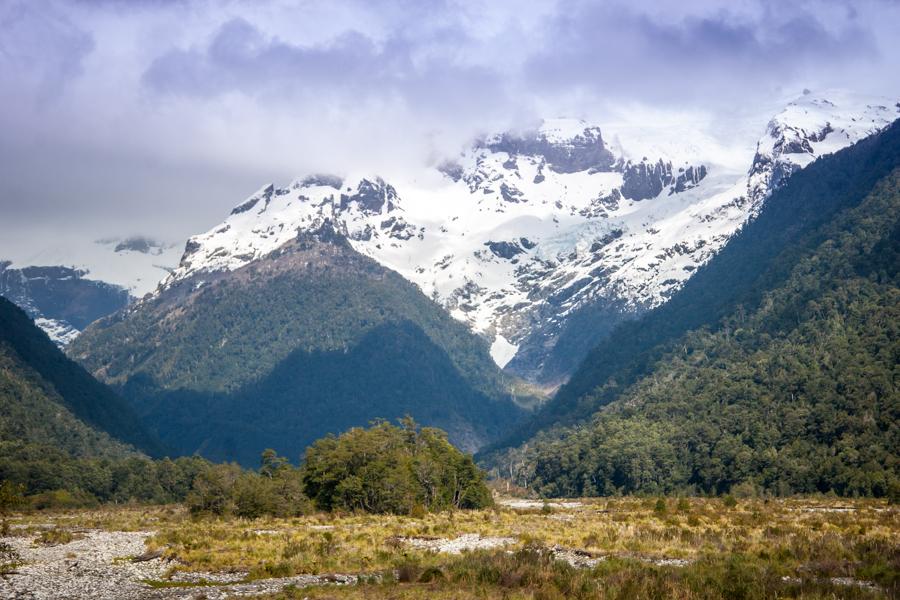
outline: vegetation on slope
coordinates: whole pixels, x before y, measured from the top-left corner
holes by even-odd
[[[806,244],[788,251],[790,268],[782,282],[759,294],[754,304],[740,305],[713,328],[696,329],[678,338],[635,384],[625,388],[616,375],[582,399],[585,406],[602,406],[612,391],[618,400],[599,411],[588,424],[539,436],[526,452],[524,472],[535,488],[546,495],[590,495],[629,492],[662,493],[690,490],[717,493],[762,490],[783,494],[832,491],[844,495],[900,495],[900,392],[897,388],[897,366],[900,362],[900,172],[899,168],[883,179],[857,207],[847,210],[809,236],[817,245],[809,251]]]
[[[116,441],[105,433],[87,425],[68,410],[54,388],[31,369],[5,343],[0,343],[0,444],[5,445],[38,441],[58,449],[65,454],[76,456],[122,456],[135,452],[124,444]]]
[[[246,466],[254,465],[261,450],[270,446],[286,456],[298,457],[311,442],[329,432],[340,432],[378,418],[396,418],[409,414],[425,423],[447,429],[454,443],[469,451],[478,447],[483,439],[498,437],[519,414],[511,404],[496,401],[468,385],[443,351],[411,322],[381,324],[365,335],[357,345],[346,351],[312,352],[296,351],[278,364],[268,376],[231,394],[204,393],[188,390],[160,391],[143,376],[135,376],[125,387],[123,392],[135,402],[146,422],[158,432],[163,441],[185,455],[198,452],[213,460],[235,460]]]
[[[123,455],[128,453],[123,443],[132,445],[153,455],[160,452],[160,445],[145,429],[135,413],[125,401],[64,355],[20,308],[0,297],[0,443],[38,443],[52,446],[72,456],[98,456]]]
[[[836,154],[822,158],[789,178],[786,184],[767,200],[759,216],[749,223],[707,264],[698,270],[666,304],[636,320],[621,324],[591,352],[571,378],[535,417],[502,444],[507,447],[521,444],[541,430],[560,425],[572,425],[588,418],[601,407],[620,397],[627,388],[649,373],[664,354],[679,345],[679,339],[689,331],[703,327],[717,327],[721,320],[736,312],[757,306],[766,293],[784,283],[799,259],[823,243],[830,233],[823,228],[841,212],[859,205],[876,184],[900,165],[900,122]]]
[[[210,458],[252,464],[263,448],[273,447],[283,454],[296,457],[315,438],[365,424],[375,418],[397,418],[409,413],[421,422],[446,428],[454,442],[470,450],[502,435],[521,413],[505,391],[507,385],[488,355],[487,345],[401,277],[356,252],[336,232],[304,235],[269,257],[233,272],[203,275],[204,280],[193,279],[119,315],[93,325],[72,346],[70,352],[101,378],[118,384],[143,417],[157,430],[161,438],[182,453],[199,452]]]
[[[231,272],[210,273],[181,283],[162,294],[90,327],[72,346],[69,353],[106,380],[121,384],[137,373],[145,373],[166,388],[230,393],[263,377],[294,352],[344,352],[355,346],[369,331],[386,322],[412,321],[447,353],[455,367],[482,392],[497,392],[504,386],[488,357],[486,341],[471,335],[465,326],[450,317],[403,277],[353,250],[345,238],[323,226],[323,231],[305,234],[266,258]]]

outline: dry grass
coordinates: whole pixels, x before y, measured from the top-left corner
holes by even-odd
[[[251,578],[324,573],[395,573],[404,567],[419,575],[404,576],[406,582],[304,591],[301,596],[351,598],[468,597],[551,598],[560,590],[555,584],[520,586],[513,582],[479,581],[465,560],[418,551],[396,541],[404,536],[453,537],[468,533],[518,538],[520,549],[562,546],[609,558],[594,570],[558,574],[556,564],[539,566],[540,577],[570,581],[586,578],[585,598],[629,597],[622,590],[649,597],[707,598],[696,590],[745,583],[748,590],[721,595],[729,597],[835,597],[872,597],[896,595],[900,581],[900,510],[881,501],[810,498],[779,500],[739,500],[734,507],[720,499],[615,498],[586,500],[575,508],[498,509],[430,514],[423,517],[318,514],[295,519],[221,520],[211,519],[193,520],[181,507],[129,507],[48,515],[40,513],[17,518],[19,524],[52,523],[56,526],[157,531],[147,545],[178,561],[176,569],[198,571],[247,571]],[[838,577],[877,583],[881,593],[854,586],[836,586],[828,580]],[[680,567],[654,565],[651,560],[679,558],[691,563]],[[501,551],[481,555],[480,562],[502,561],[511,556]],[[516,566],[497,564],[498,572]],[[429,569],[434,577],[419,580]]]
[[[35,544],[43,545],[47,546],[64,545],[76,540],[83,539],[84,537],[83,533],[75,532],[64,528],[57,527],[50,529],[46,529],[40,532],[35,540]]]

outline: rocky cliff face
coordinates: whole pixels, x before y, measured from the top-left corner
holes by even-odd
[[[504,168],[515,169],[517,157],[522,156],[540,159],[541,171],[546,167],[557,173],[574,173],[590,170],[597,172],[613,170],[616,160],[615,155],[605,146],[599,126],[587,126],[579,121],[558,120],[546,122],[543,127],[535,131],[520,133],[505,133],[488,138],[475,145],[492,153],[505,153],[509,158],[504,163]],[[535,175],[540,178],[542,173]]]

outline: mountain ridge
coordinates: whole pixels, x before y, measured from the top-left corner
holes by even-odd
[[[508,389],[511,382],[492,364],[485,344],[402,277],[355,251],[343,234],[327,219],[316,228],[298,232],[296,238],[241,268],[180,280],[165,290],[89,327],[69,348],[69,353],[102,379],[117,386],[161,436],[184,452],[207,451],[219,458],[252,464],[264,448],[275,446],[283,453],[299,455],[313,439],[379,418],[402,418],[405,411],[424,423],[445,427],[453,440],[471,451],[500,436],[521,414]],[[240,444],[237,429],[249,426],[255,432]],[[378,347],[398,358],[394,365],[384,361]],[[264,418],[261,409],[283,415],[276,420]],[[294,434],[282,427],[287,421],[298,425]],[[339,377],[335,365],[348,366]],[[320,413],[319,420],[303,417]],[[198,439],[200,428],[209,434]],[[422,359],[430,355],[433,365]]]
[[[733,454],[719,454],[711,448],[722,435],[739,449],[750,443],[750,453],[765,450],[764,441],[778,438],[786,452],[792,443],[799,455],[822,441],[829,426],[843,431],[837,413],[863,435],[865,414],[873,415],[885,435],[862,444],[877,454],[878,472],[897,474],[883,450],[896,435],[896,391],[890,382],[889,366],[897,362],[896,336],[890,335],[891,316],[897,306],[897,209],[900,156],[900,121],[880,133],[826,158],[793,177],[767,203],[760,214],[666,304],[635,321],[621,325],[591,353],[575,375],[532,421],[495,449],[484,451],[483,459],[494,465],[512,458],[534,468],[546,494],[635,492],[671,491],[680,484],[722,494],[745,480],[777,487],[780,476],[754,471],[750,465],[724,469],[737,479],[717,478],[706,459],[736,460]],[[817,482],[799,477],[785,482],[784,492],[825,491],[840,479],[841,493],[889,493],[886,481],[849,482],[859,465],[841,457],[839,464],[823,456],[810,461],[806,455],[797,465],[834,465],[842,474],[839,479],[820,472]],[[773,396],[780,398],[772,409],[785,410],[796,402],[813,415],[805,426],[799,421],[786,438],[770,431],[749,438],[739,432],[742,426],[758,433],[781,419],[759,421],[758,406],[770,406]],[[627,465],[589,458],[631,456],[646,449],[655,467],[647,472],[647,488]],[[578,474],[561,465],[578,463],[572,452],[585,460]],[[863,453],[857,437],[842,442]],[[829,347],[841,366],[830,365]],[[878,407],[859,411],[874,398]],[[871,398],[866,386],[881,386]],[[705,441],[696,439],[705,425]],[[871,372],[860,380],[861,369]]]
[[[770,193],[792,175],[817,159],[887,126],[900,110],[890,104],[838,94],[833,101],[810,95],[799,98],[771,120],[743,170],[697,159],[696,150],[658,152],[662,155],[635,157],[606,143],[599,127],[578,120],[554,119],[533,130],[488,136],[474,143],[470,149],[417,180],[388,181],[373,175],[300,177],[284,188],[269,184],[235,208],[223,223],[189,240],[181,264],[160,284],[157,294],[180,279],[237,268],[263,256],[290,240],[297,230],[314,229],[324,220],[332,221],[355,249],[402,275],[489,342],[498,365],[533,382],[553,386],[565,381],[584,354],[615,324],[663,303],[761,207]]]
[[[5,442],[34,442],[44,444],[53,442],[76,456],[137,454],[130,446],[152,455],[161,455],[162,449],[157,439],[147,433],[130,407],[107,387],[92,378],[83,368],[66,358],[46,334],[35,325],[25,312],[6,299],[0,297],[0,357],[3,392],[0,396],[4,401],[3,438]]]

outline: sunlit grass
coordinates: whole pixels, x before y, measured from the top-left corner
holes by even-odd
[[[665,597],[663,590],[671,588],[672,597],[696,597],[705,580],[729,583],[734,577],[745,578],[751,597],[767,597],[774,593],[796,597],[831,597],[834,586],[829,580],[838,577],[876,583],[890,595],[900,584],[900,522],[898,508],[878,500],[851,500],[830,498],[764,499],[739,500],[732,506],[722,499],[630,498],[586,499],[576,508],[495,509],[436,513],[416,518],[406,516],[320,513],[295,519],[194,519],[181,507],[125,507],[55,514],[37,513],[16,518],[15,523],[157,532],[148,541],[149,550],[162,550],[177,571],[248,572],[249,580],[298,574],[367,573],[394,574],[399,567],[411,565],[420,574],[407,582],[328,589],[325,596],[355,598],[376,597],[390,587],[392,597],[402,598],[428,590],[434,597],[493,597],[495,590],[506,590],[505,598],[534,597],[535,590],[556,588],[552,585],[508,586],[487,582],[490,594],[479,596],[474,583],[453,579],[468,567],[455,558],[413,549],[398,540],[404,537],[454,538],[465,533],[516,538],[520,542],[509,549],[562,547],[582,550],[608,558],[588,577],[586,570],[565,576],[606,581],[602,594],[592,583],[587,597],[623,597],[614,590],[630,590],[652,597]],[[842,586],[840,597],[869,597],[876,593],[865,588]],[[689,561],[687,567],[655,566],[653,560],[677,558]],[[499,551],[484,554],[483,560],[502,561],[511,554]],[[417,579],[429,569],[441,575],[425,583]],[[547,569],[571,569],[564,565],[539,566],[542,574]],[[317,590],[304,590],[302,597],[320,597]]]

